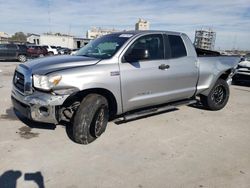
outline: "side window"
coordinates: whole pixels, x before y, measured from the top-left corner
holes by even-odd
[[[171,57],[174,58],[182,57],[187,56],[187,54],[185,46],[183,41],[181,37],[179,36],[172,35],[168,35],[168,40],[170,45],[171,51]]]
[[[164,57],[164,56],[163,38],[161,34],[152,34],[150,35],[142,36],[133,43],[127,51],[125,55],[125,60],[127,56],[128,57],[131,59],[136,60],[152,60],[163,59]],[[144,56],[143,54],[144,52]]]
[[[17,49],[17,46],[13,44],[8,44],[6,45],[8,49],[14,50]]]
[[[24,45],[18,45],[18,47],[20,50],[24,50]]]
[[[170,45],[169,41],[169,37],[168,36],[164,34],[164,38],[165,52],[165,59],[169,59],[173,56],[170,54],[172,54]]]
[[[0,44],[0,49],[6,49],[6,45],[4,44]]]

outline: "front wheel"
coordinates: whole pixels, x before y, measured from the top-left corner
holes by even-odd
[[[88,94],[82,101],[75,115],[73,123],[73,140],[78,143],[83,144],[87,144],[92,142],[104,132],[106,128],[108,121],[109,116],[108,107],[108,103],[105,97],[102,96],[97,94]]]
[[[222,79],[218,79],[214,86],[211,90],[208,96],[201,95],[200,98],[201,102],[207,109],[215,111],[215,110],[219,110],[223,108],[224,108],[228,101],[230,93],[229,88],[229,87],[226,81]]]

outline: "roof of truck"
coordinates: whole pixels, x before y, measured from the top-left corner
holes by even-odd
[[[117,34],[130,34],[134,35],[148,33],[160,33],[158,32],[169,34],[177,35],[181,35],[183,33],[179,32],[168,31],[154,30],[131,30],[127,31],[123,31],[115,32]]]

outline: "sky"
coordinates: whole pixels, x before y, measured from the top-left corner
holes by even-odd
[[[212,28],[216,33],[216,41],[215,46],[217,50],[230,49],[250,50],[250,0],[115,0],[23,0],[0,0],[0,30],[11,35],[19,31],[27,33],[34,33],[41,34],[47,32],[58,32],[82,37],[86,37],[86,31],[92,27],[112,28],[120,30],[133,30],[138,19],[142,18],[150,22],[150,29],[155,30],[162,30],[184,32],[194,41],[195,29],[208,28]]]

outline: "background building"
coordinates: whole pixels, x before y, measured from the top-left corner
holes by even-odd
[[[40,45],[40,35],[36,34],[35,34],[31,33],[33,34],[28,34],[27,37],[27,42],[30,43],[37,45]]]
[[[215,32],[211,29],[203,29],[199,30],[196,30],[195,33],[195,37],[194,44],[196,48],[199,48],[209,50],[214,50],[215,45],[216,33],[217,32]]]
[[[0,32],[0,43],[4,43],[8,41],[9,37],[9,35],[8,34],[4,32]]]
[[[139,20],[135,25],[135,30],[149,30],[149,22],[140,18]]]
[[[40,45],[44,45],[59,46],[72,49],[79,48],[87,44],[90,40],[90,39],[83,38],[79,37],[74,37],[69,35],[59,34],[54,34],[48,33],[40,36]]]
[[[99,27],[99,28],[94,27],[92,28],[91,29],[87,31],[86,36],[86,38],[90,39],[94,39],[104,35],[109,34],[116,32],[120,32],[118,30],[112,29],[103,29]]]

